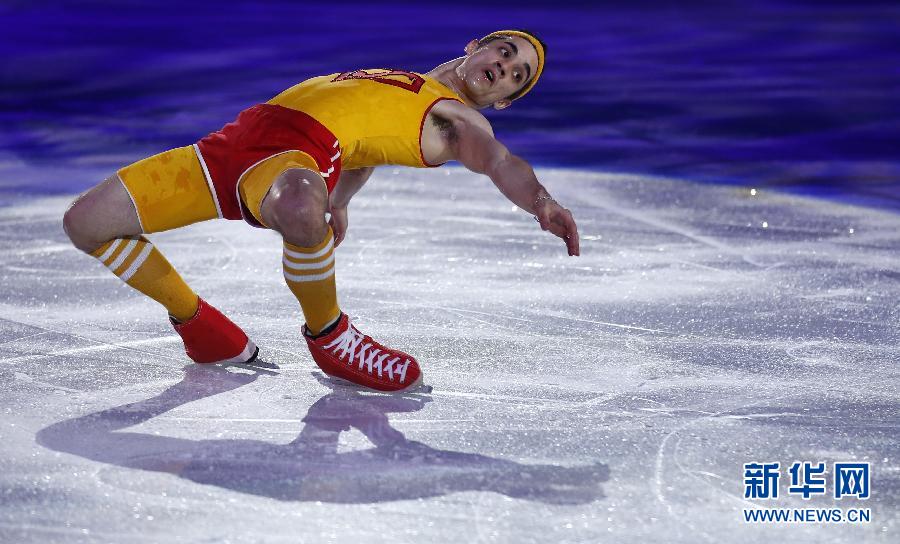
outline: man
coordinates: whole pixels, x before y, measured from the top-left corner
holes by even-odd
[[[489,122],[476,110],[488,106],[503,109],[532,89],[543,71],[546,45],[526,31],[499,31],[467,44],[465,56],[445,63],[424,74],[392,70],[360,70],[313,78],[286,90],[268,102],[244,110],[233,123],[189,146],[171,150],[127,166],[77,199],[64,216],[64,228],[76,247],[95,257],[129,285],[164,305],[176,330],[182,336],[188,356],[198,363],[252,362],[259,350],[241,329],[192,291],[157,249],[142,234],[163,231],[214,218],[243,219],[254,226],[276,230],[284,239],[283,268],[285,281],[301,305],[306,322],[302,330],[314,360],[325,373],[380,391],[403,391],[418,387],[423,377],[416,359],[407,354],[387,347],[360,333],[338,307],[334,273],[334,250],[345,237],[348,226],[347,204],[370,176],[375,166],[389,163],[428,168],[454,159],[475,172],[488,175],[507,199],[536,216],[542,228],[564,239],[570,256],[580,254],[577,227],[569,211],[558,205],[538,182],[531,167],[495,139]]]

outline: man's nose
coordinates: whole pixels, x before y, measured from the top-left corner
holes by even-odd
[[[503,66],[500,61],[496,61],[496,65],[498,69],[500,77],[506,76],[505,75],[505,70]]]

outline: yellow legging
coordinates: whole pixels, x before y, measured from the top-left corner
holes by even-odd
[[[155,155],[119,170],[118,174],[135,205],[144,233],[163,231],[219,217],[219,211],[193,146],[186,146]],[[112,241],[94,254],[131,286],[163,304],[173,316],[182,321],[190,318],[196,308],[197,297],[149,241],[142,238]],[[309,329],[315,334],[340,316],[336,294],[333,258],[333,238],[330,229],[324,241],[311,248],[298,247],[285,243],[285,281],[300,303]],[[262,161],[243,176],[239,183],[239,193],[244,203],[260,224],[264,224],[260,211],[262,202],[277,177],[288,168],[304,168],[318,171],[315,161],[306,152],[290,151]],[[143,272],[137,274],[128,268],[130,262],[137,262]],[[138,262],[146,246],[148,263]],[[117,257],[120,246],[129,250],[121,259]]]
[[[119,170],[118,174],[133,201],[144,233],[154,233],[220,217],[216,204],[193,146],[186,146],[167,151],[136,162]],[[242,199],[257,221],[264,225],[260,210],[262,202],[275,179],[283,172],[291,168],[304,168],[318,172],[318,167],[311,156],[301,151],[289,151],[262,161],[247,172],[240,181],[239,192]]]

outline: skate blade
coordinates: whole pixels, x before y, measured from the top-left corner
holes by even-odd
[[[232,367],[255,371],[262,374],[273,375],[279,375],[279,373],[274,371],[281,369],[278,365],[266,361],[262,359],[258,358],[258,347],[256,352],[250,360],[242,363],[234,362],[221,364],[220,367]]]

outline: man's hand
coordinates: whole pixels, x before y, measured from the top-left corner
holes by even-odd
[[[542,229],[551,233],[563,239],[566,243],[569,256],[580,256],[579,239],[576,224],[570,211],[562,207],[554,200],[547,198],[542,198],[537,201],[534,208],[535,218],[540,224]]]
[[[348,213],[346,207],[342,207],[330,206],[330,216],[329,224],[332,229],[334,237],[334,247],[337,248],[345,237],[348,226]]]
[[[345,170],[341,173],[338,181],[329,197],[329,212],[331,216],[329,223],[333,231],[335,249],[342,242],[346,235],[348,223],[347,207],[351,199],[361,188],[369,178],[375,169],[371,167],[357,169]]]

